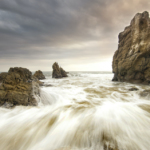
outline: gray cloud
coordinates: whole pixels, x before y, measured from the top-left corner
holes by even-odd
[[[114,52],[117,48],[117,36],[130,22],[130,21],[136,13],[149,9],[150,3],[148,0],[104,0],[41,0],[0,0],[0,56],[1,62],[0,66],[1,70],[7,70],[12,64],[15,66],[22,65],[32,69],[37,68],[36,63],[29,63],[31,60],[35,62],[42,60],[48,61],[49,59],[52,62],[56,60],[62,62],[68,60],[69,64],[74,64],[76,60],[80,59],[84,66],[88,61],[90,62],[97,63],[104,58],[111,58]],[[45,70],[46,70],[47,66],[39,66]]]

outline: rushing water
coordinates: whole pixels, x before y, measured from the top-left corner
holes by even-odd
[[[58,79],[52,79],[50,73],[45,73],[47,79],[43,80],[46,84],[41,89],[41,98],[37,98],[38,103],[38,107],[27,107],[19,106],[13,109],[0,108],[0,150],[101,150],[111,148],[115,150],[150,150],[150,99],[148,94],[145,98],[140,96],[140,92],[146,89],[150,89],[150,87],[145,85],[135,85],[127,83],[113,82],[111,80],[113,76],[111,73],[85,72],[71,72],[68,78]],[[130,91],[128,90],[133,87],[137,87],[139,91]]]

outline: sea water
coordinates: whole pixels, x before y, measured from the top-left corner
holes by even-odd
[[[60,79],[53,79],[50,72],[45,72],[46,79],[41,81],[46,85],[40,88],[40,97],[37,97],[38,105],[37,107],[30,107],[18,106],[12,109],[0,108],[0,150],[101,150],[105,149],[124,150],[150,150],[150,99],[149,95],[143,97],[139,94],[144,90],[149,90],[150,88],[148,85],[138,85],[122,82],[112,82],[111,80],[114,74],[107,72],[70,72],[69,77]],[[137,91],[129,91],[129,89],[134,87],[140,90]]]

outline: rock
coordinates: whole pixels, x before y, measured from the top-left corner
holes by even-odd
[[[63,68],[59,67],[58,63],[56,62],[55,62],[52,67],[53,68],[52,77],[53,78],[57,78],[68,77],[67,73],[66,72]]]
[[[150,22],[149,13],[145,11],[146,12],[136,14],[134,18],[132,20],[129,26],[125,28],[125,30],[119,34],[119,42],[118,49],[115,53],[113,57],[113,61],[112,65],[114,76],[113,81],[125,81],[133,83],[143,83],[147,84],[150,83]]]
[[[136,91],[140,89],[137,88],[130,88],[129,91]]]
[[[3,78],[4,80],[7,74],[7,72],[3,72],[1,73],[0,74],[0,82],[4,81],[3,80]]]
[[[37,81],[32,78],[32,74],[29,70],[25,68],[20,68],[16,67],[14,68],[10,68],[7,74],[0,87],[0,106],[7,106],[5,107],[11,106],[22,105],[26,106],[30,105],[34,106],[37,105],[36,99],[34,97],[35,93],[37,95],[39,95],[39,85]]]
[[[141,92],[140,91],[140,96],[143,97],[145,97],[149,95],[150,94],[150,90],[145,90]]]
[[[62,77],[68,77],[67,73],[64,69],[60,67],[60,70]]]
[[[40,70],[39,70],[35,72],[33,76],[34,76],[39,80],[46,79],[42,71]]]
[[[37,82],[39,85],[39,86],[43,86],[44,84],[44,82],[39,81],[39,79],[33,75],[32,77],[33,81]]]

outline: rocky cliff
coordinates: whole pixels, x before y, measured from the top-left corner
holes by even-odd
[[[63,68],[59,67],[58,63],[56,62],[55,62],[52,67],[53,68],[52,77],[53,78],[57,78],[68,77],[67,73]]]
[[[33,76],[40,80],[45,79],[45,77],[42,71],[40,70],[39,70],[35,72]]]
[[[113,81],[125,81],[135,83],[146,83],[146,84],[150,83],[150,22],[149,13],[145,11],[146,12],[141,13],[137,13],[133,19],[131,21],[130,25],[125,28],[124,31],[119,34],[119,40],[118,49],[115,53],[113,57],[113,62],[112,66],[114,75]]]
[[[29,70],[25,68],[20,68],[16,67],[14,68],[10,68],[8,72],[3,80],[1,85],[0,86],[0,106],[4,106],[8,104],[10,105],[8,106],[25,105],[23,106],[33,105],[33,106],[37,105],[37,103],[35,99],[34,95],[39,95],[39,86],[38,82],[34,81],[33,77],[32,79],[32,74]]]

